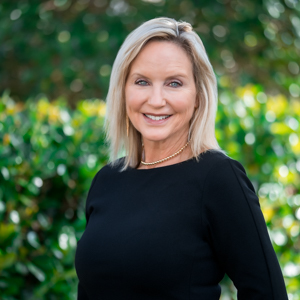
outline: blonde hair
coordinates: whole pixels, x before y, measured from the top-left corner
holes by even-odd
[[[145,22],[129,34],[122,45],[115,59],[111,73],[109,89],[107,97],[107,110],[105,124],[107,136],[107,140],[110,145],[110,161],[114,164],[116,159],[122,150],[125,150],[126,156],[123,162],[123,170],[129,166],[135,168],[139,165],[142,157],[142,138],[140,134],[130,122],[128,138],[127,135],[125,93],[125,86],[132,62],[135,59],[147,42],[154,40],[167,41],[175,43],[183,48],[192,61],[195,84],[196,85],[198,106],[191,120],[189,134],[191,149],[194,157],[198,157],[200,153],[213,149],[226,153],[219,146],[215,136],[215,120],[217,108],[217,84],[214,72],[202,42],[198,35],[192,30],[192,26],[186,22],[177,22],[176,20],[164,17],[160,17]]]

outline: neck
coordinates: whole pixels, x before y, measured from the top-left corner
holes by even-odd
[[[171,156],[174,155],[174,156],[162,162],[156,164],[150,165],[146,165],[140,164],[139,169],[147,169],[165,166],[175,164],[186,160],[192,157],[192,153],[189,143],[180,153],[176,154],[180,149],[186,145],[188,139],[180,139],[172,144],[171,146],[169,142],[158,142],[144,141],[143,161],[147,163],[151,163],[156,162]]]

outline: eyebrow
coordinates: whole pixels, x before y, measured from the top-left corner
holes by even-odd
[[[180,77],[187,78],[188,76],[184,73],[179,73],[169,76],[166,78],[167,80],[175,77]],[[134,73],[129,76],[131,77],[136,76],[141,77],[145,77],[143,78],[149,79],[148,77],[140,73]]]
[[[129,76],[131,77],[135,76],[139,77],[143,77],[148,79],[148,77],[140,73],[134,73]]]

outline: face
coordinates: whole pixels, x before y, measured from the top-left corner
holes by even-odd
[[[186,52],[179,46],[171,42],[163,41],[152,41],[145,46],[133,62],[130,71],[125,87],[126,110],[129,118],[134,127],[140,132],[145,143],[149,141],[157,142],[186,143],[189,129],[189,124],[196,107],[196,88],[193,75],[193,66]]]

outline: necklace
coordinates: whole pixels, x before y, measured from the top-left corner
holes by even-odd
[[[153,162],[147,163],[143,161],[141,161],[141,164],[146,165],[153,165],[163,162],[172,158],[178,155],[179,154],[188,146],[189,142],[189,140],[184,146],[172,155],[160,160]]]

